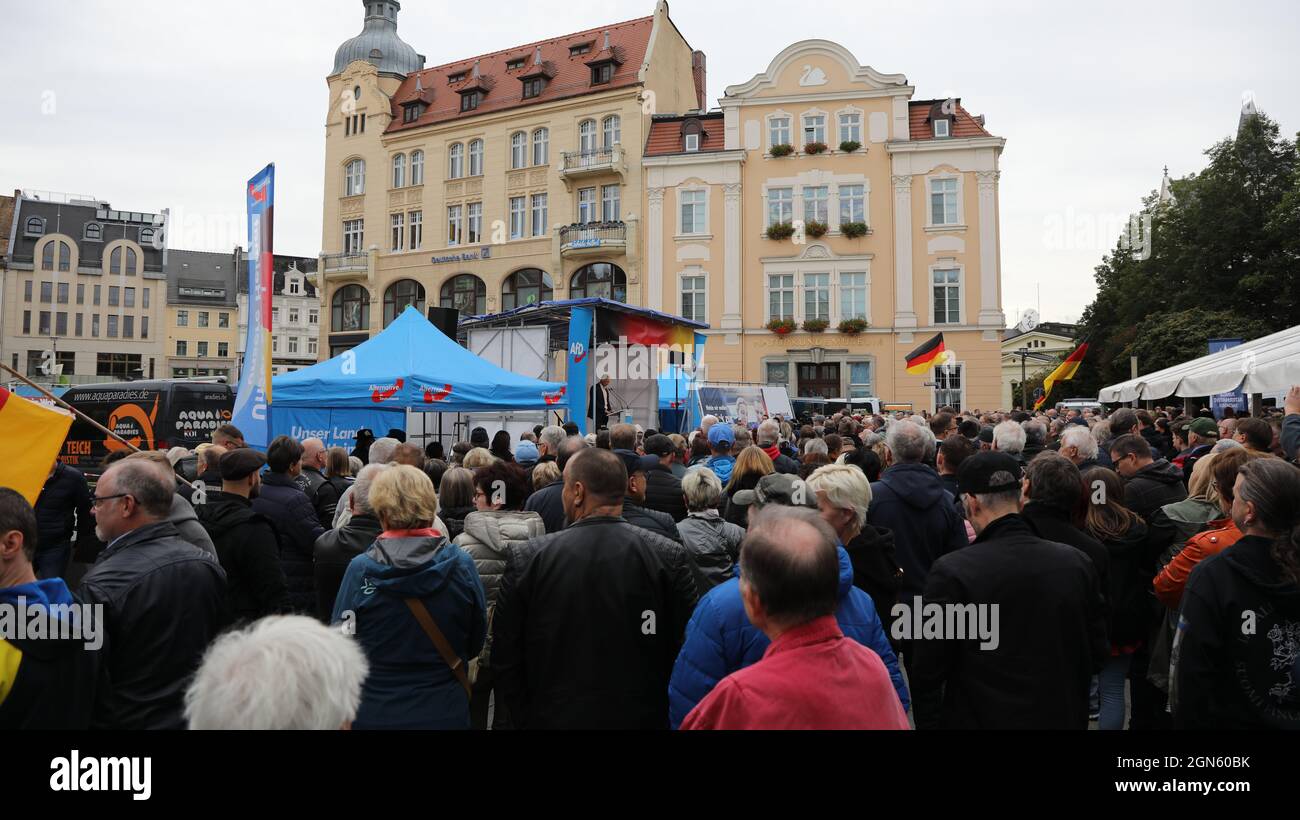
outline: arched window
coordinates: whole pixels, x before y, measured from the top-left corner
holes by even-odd
[[[532,163],[535,167],[549,164],[549,132],[547,128],[539,128],[534,131],[532,135]]]
[[[484,142],[480,138],[469,142],[469,176],[479,176],[483,174]]]
[[[383,326],[387,327],[404,311],[407,306],[413,306],[423,314],[425,310],[425,288],[415,280],[403,279],[394,283],[385,290],[383,305]]]
[[[112,250],[110,257],[110,273],[116,275],[123,274],[122,265],[123,247],[117,247]]]
[[[346,164],[345,177],[345,196],[352,196],[364,194],[365,186],[365,162],[361,159],[355,159]]]
[[[25,234],[28,236],[43,236],[45,228],[45,221],[40,217],[30,217],[26,223]]]
[[[457,179],[464,176],[464,161],[463,152],[464,148],[461,143],[454,143],[448,148],[449,166],[448,179]]]
[[[607,149],[621,143],[621,121],[619,115],[612,115],[607,117],[603,121],[603,147]]]
[[[420,150],[411,152],[410,163],[411,186],[419,186],[424,184],[424,151]]]
[[[527,136],[525,132],[520,131],[511,135],[511,169],[517,169],[524,168],[527,164]]]
[[[45,244],[42,254],[41,270],[54,271],[54,256],[56,243],[52,241]]]
[[[553,296],[553,287],[551,277],[543,271],[532,268],[519,270],[507,277],[502,287],[502,307],[503,311],[551,300]]]
[[[622,269],[609,263],[595,263],[581,268],[572,275],[569,298],[574,299],[599,297],[625,303],[627,296],[626,275]]]
[[[365,331],[369,329],[369,294],[362,286],[354,284],[343,287],[335,293],[332,302],[332,332],[348,331]]]
[[[70,262],[71,256],[70,251],[70,247],[66,242],[59,241],[59,265],[58,270],[62,272],[66,272],[70,270]]]
[[[129,276],[135,275],[137,270],[137,254],[135,250],[131,248],[126,248],[126,262],[125,273]]]
[[[406,169],[406,158],[405,154],[400,153],[393,156],[392,171],[392,187],[396,189],[405,187]]]
[[[596,124],[595,120],[584,120],[579,124],[580,150],[583,153],[591,153],[595,151],[597,146],[596,137]]]
[[[155,229],[151,228],[142,228],[140,231],[140,243],[143,245],[153,245],[156,233]]]
[[[444,308],[452,308],[468,315],[481,315],[486,313],[486,286],[482,280],[471,274],[461,274],[447,281],[441,288],[440,306]]]
[[[87,223],[84,230],[84,238],[88,241],[102,241],[102,234],[103,228],[101,224],[97,223]]]

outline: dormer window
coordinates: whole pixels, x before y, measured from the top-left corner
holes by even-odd
[[[25,228],[25,235],[29,237],[38,237],[44,235],[45,229],[45,220],[39,217],[31,217],[26,221]]]
[[[467,76],[466,72],[462,71],[448,76],[448,84],[455,84],[464,80]]]
[[[604,63],[592,67],[592,85],[610,84],[615,66],[611,63]]]
[[[478,108],[483,96],[481,91],[474,90],[464,93],[461,97],[461,112],[466,112],[474,110]]]
[[[545,85],[545,78],[541,77],[535,77],[523,80],[523,99],[529,99],[539,97],[544,89]]]
[[[576,45],[570,47],[570,56],[575,57],[587,54],[591,52],[593,46],[593,42],[588,42]]]
[[[950,121],[946,118],[939,118],[932,121],[934,138],[946,138],[950,136]]]
[[[699,144],[700,142],[698,133],[689,133],[685,135],[685,142],[684,147],[686,152],[697,152],[699,149]]]
[[[524,58],[519,58],[508,61],[506,67],[508,71],[518,70],[524,68],[526,61]]]
[[[88,241],[102,241],[103,226],[99,223],[86,223],[84,231],[84,239]]]
[[[421,102],[404,104],[403,119],[403,123],[412,123],[418,121],[421,116],[426,112],[427,106]]]

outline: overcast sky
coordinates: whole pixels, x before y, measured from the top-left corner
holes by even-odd
[[[1291,2],[1092,2],[1082,9],[1044,2],[865,2],[861,0],[706,2],[676,1],[670,14],[693,48],[706,51],[711,105],[728,85],[747,81],[788,44],[806,38],[832,38],[879,72],[905,74],[921,99],[955,95],[1007,142],[1001,165],[1003,300],[1008,320],[1041,302],[1043,320],[1075,321],[1094,294],[1093,268],[1113,245],[1121,223],[1158,184],[1164,164],[1177,177],[1203,168],[1203,149],[1234,132],[1243,95],[1247,93],[1292,136],[1300,127],[1298,20]],[[276,249],[314,257],[320,241],[326,77],[338,44],[360,32],[363,12],[360,0],[225,0],[220,4],[182,0],[151,4],[57,0],[3,4],[4,82],[0,86],[0,191],[21,188],[93,195],[123,210],[173,211],[172,247],[223,251],[243,242],[243,183],[269,161],[277,165]],[[399,33],[433,65],[653,13],[654,0],[544,0],[483,6],[502,13],[466,13],[466,5],[437,0],[403,0]]]

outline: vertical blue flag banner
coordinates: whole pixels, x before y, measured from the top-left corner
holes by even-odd
[[[1219,394],[1210,397],[1212,411],[1216,419],[1222,419],[1224,409],[1231,406],[1239,413],[1245,413],[1248,409],[1247,400],[1243,390],[1239,388],[1236,390]],[[1208,339],[1208,348],[1210,355],[1242,345],[1243,339]]]
[[[271,331],[273,251],[274,166],[272,163],[251,179],[247,186],[249,302],[245,354],[231,422],[242,431],[247,445],[264,450],[269,444],[269,407],[271,403]]]
[[[567,389],[570,400],[570,420],[577,424],[581,434],[586,435],[588,428],[587,423],[588,401],[588,372],[590,363],[594,310],[588,307],[574,307],[571,312],[569,335],[567,370]]]

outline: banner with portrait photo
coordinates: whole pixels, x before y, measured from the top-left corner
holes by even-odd
[[[705,415],[713,415],[722,421],[747,425],[759,423],[768,415],[762,387],[718,386],[701,385],[698,389],[701,412]]]

